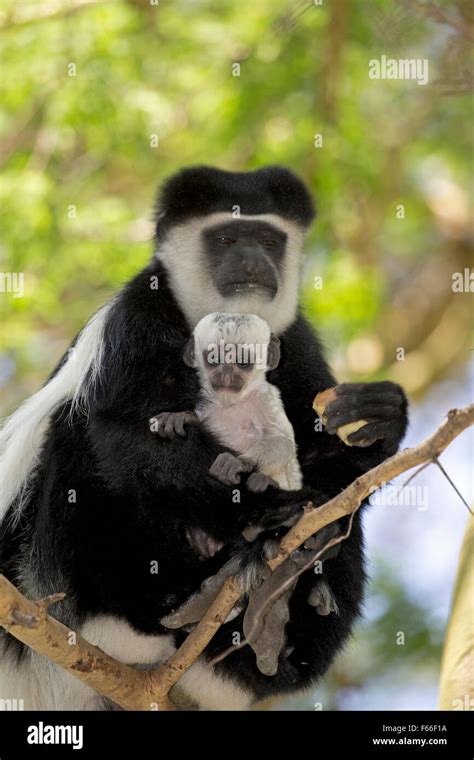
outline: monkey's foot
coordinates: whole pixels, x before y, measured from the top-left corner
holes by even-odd
[[[280,656],[285,657],[285,648],[286,642],[285,627],[289,619],[289,603],[300,573],[310,569],[313,563],[320,559],[328,559],[338,553],[339,544],[322,551],[327,543],[340,535],[340,528],[336,523],[332,523],[307,540],[304,546],[294,551],[262,584],[249,592],[249,602],[244,616],[243,627],[244,635],[255,653],[259,670],[266,675],[276,675]],[[308,598],[308,603],[315,608],[318,614],[326,616],[333,612],[338,614],[337,603],[326,580],[320,575],[316,580]],[[268,542],[267,553],[278,551],[278,540],[271,550]]]

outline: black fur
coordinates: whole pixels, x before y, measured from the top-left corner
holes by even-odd
[[[34,498],[17,530],[4,532],[0,562],[10,579],[22,585],[16,569],[19,554],[35,548],[30,571],[40,580],[48,577],[51,590],[64,590],[64,578],[68,578],[78,621],[88,613],[107,612],[123,616],[142,632],[165,632],[158,620],[179,603],[222,563],[229,553],[224,551],[203,563],[188,545],[185,527],[195,525],[228,544],[235,540],[251,515],[271,513],[277,505],[291,502],[293,495],[270,488],[264,497],[241,488],[242,503],[232,504],[231,489],[209,477],[209,467],[222,449],[201,427],[190,427],[187,438],[176,442],[163,441],[149,431],[148,418],[160,411],[194,409],[198,391],[196,373],[182,362],[182,351],[190,333],[167,282],[167,274],[155,261],[125,287],[108,321],[103,375],[90,400],[89,419],[75,412],[72,425],[67,416],[68,406],[56,413],[42,458],[44,465]],[[217,665],[253,689],[257,697],[302,688],[322,674],[346,639],[360,610],[364,580],[362,537],[358,515],[350,538],[345,542],[338,556],[325,565],[326,574],[341,611],[339,616],[322,617],[306,602],[312,577],[304,577],[293,594],[288,639],[295,650],[273,678],[258,672],[252,651],[244,648]],[[316,392],[334,384],[316,338],[300,316],[281,338],[281,363],[268,377],[281,391],[285,407],[295,431],[303,473],[315,503],[322,503],[352,481],[357,475],[393,452],[379,444],[364,450],[344,446],[337,437],[315,431],[311,402]],[[231,633],[240,627],[238,618],[222,628],[208,648],[210,656],[230,644]],[[149,289],[152,275],[160,276],[160,290]],[[159,560],[159,574],[150,574],[150,561]],[[77,490],[77,504],[68,503],[69,489]],[[299,494],[292,501],[302,503],[305,499]]]
[[[211,478],[208,469],[223,449],[200,425],[189,426],[186,439],[167,441],[149,431],[149,418],[160,413],[195,409],[199,388],[196,372],[183,363],[183,350],[190,337],[189,327],[169,285],[167,271],[155,258],[119,295],[107,319],[102,374],[90,393],[88,415],[65,404],[53,417],[31,498],[19,523],[13,528],[6,519],[0,544],[0,568],[26,592],[25,577],[42,594],[65,591],[69,597],[53,611],[74,628],[92,613],[109,613],[126,618],[137,630],[147,633],[165,633],[159,619],[181,603],[242,546],[241,530],[251,522],[274,528],[310,498],[318,506],[396,450],[406,427],[406,403],[400,388],[397,397],[402,399],[399,418],[384,438],[363,449],[345,446],[336,436],[314,430],[315,415],[311,407],[315,393],[335,384],[315,335],[300,315],[281,337],[281,361],[267,378],[280,389],[285,408],[294,430],[306,488],[294,494],[269,487],[263,495],[241,488],[241,503],[233,503],[233,489]],[[325,563],[325,573],[341,614],[323,617],[306,602],[314,577],[310,572],[302,576],[291,600],[291,621],[288,626],[288,645],[294,649],[273,677],[263,676],[257,669],[253,652],[247,646],[215,666],[252,690],[256,698],[302,689],[323,674],[349,635],[361,607],[365,577],[360,513],[356,514],[351,536],[344,542],[338,555]],[[203,169],[187,170],[164,187],[161,204],[167,215],[159,222],[160,230],[188,214],[227,209],[237,200],[243,213],[273,212],[308,225],[313,213],[310,199],[302,184],[284,169],[272,168],[241,175],[207,169],[208,188],[202,189]],[[226,547],[209,560],[198,557],[186,537],[190,527],[203,530]],[[230,645],[233,631],[241,630],[241,617],[220,628],[206,652],[211,657]],[[152,276],[159,276],[159,290],[149,288]],[[150,573],[150,563],[158,560],[159,573]],[[77,502],[69,503],[71,488],[77,493]],[[178,643],[186,635],[178,631]]]
[[[313,202],[305,186],[298,177],[284,167],[270,166],[251,172],[231,172],[211,167],[202,166],[184,169],[169,179],[162,188],[156,205],[157,239],[162,240],[171,226],[178,224],[194,216],[201,216],[221,211],[232,212],[234,206],[239,205],[241,215],[275,214],[298,223],[304,228],[309,226],[315,215]]]

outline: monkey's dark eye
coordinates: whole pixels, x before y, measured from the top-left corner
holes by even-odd
[[[250,368],[251,366],[251,362],[245,361],[241,361],[236,363],[239,368]]]
[[[260,241],[262,245],[266,248],[271,248],[275,246],[276,246],[277,242],[276,240],[269,238],[265,238]]]
[[[232,239],[224,236],[216,237],[216,241],[218,245],[224,246],[228,246],[234,243],[236,241]]]

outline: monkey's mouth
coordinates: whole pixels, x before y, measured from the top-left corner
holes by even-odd
[[[272,284],[258,280],[240,280],[238,281],[234,281],[221,283],[219,287],[221,294],[227,297],[233,295],[237,295],[241,294],[248,295],[249,293],[253,293],[266,296],[271,300],[275,297],[278,288]]]
[[[232,394],[239,393],[242,389],[243,386],[242,383],[238,383],[226,384],[222,382],[211,382],[211,385],[214,391],[220,393],[224,393],[228,391]]]

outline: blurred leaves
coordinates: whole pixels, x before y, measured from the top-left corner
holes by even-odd
[[[462,3],[449,9],[449,23],[433,15],[430,3],[376,2],[370,10],[352,3],[315,5],[308,0],[280,8],[268,0],[234,2],[223,0],[218,8],[207,2],[89,2],[85,0],[21,4],[8,0],[1,17],[3,77],[0,86],[0,152],[4,169],[0,197],[3,212],[0,266],[3,271],[25,271],[26,294],[22,300],[3,292],[0,307],[4,325],[0,346],[18,365],[20,376],[28,378],[36,363],[30,353],[32,332],[63,335],[64,346],[96,307],[145,262],[150,252],[152,202],[157,184],[183,164],[205,162],[239,170],[274,162],[286,163],[304,176],[319,202],[319,220],[310,236],[305,299],[307,313],[319,326],[332,354],[339,347],[339,371],[350,376],[354,366],[346,361],[343,349],[349,341],[368,337],[382,345],[377,370],[390,367],[396,347],[381,329],[385,309],[396,295],[404,277],[434,255],[441,260],[448,247],[454,264],[464,262],[464,253],[457,250],[470,234],[467,211],[469,169],[465,159],[471,135],[467,97],[440,97],[435,77],[453,76],[453,51],[463,50],[469,21]],[[412,81],[369,81],[368,59],[382,54],[430,58],[430,85],[423,87]],[[56,356],[57,342],[44,358],[44,374]],[[312,287],[315,274],[325,275],[323,290]],[[396,218],[399,204],[405,207],[405,219]],[[322,134],[322,147],[315,147],[315,134]],[[433,317],[434,325],[444,316],[441,308]],[[446,199],[447,186],[454,202]]]

